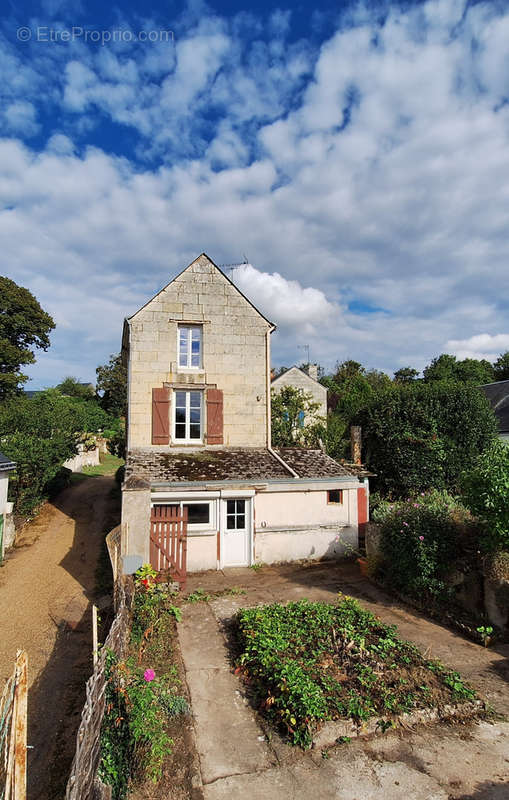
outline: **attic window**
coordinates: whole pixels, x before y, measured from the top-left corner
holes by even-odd
[[[328,504],[343,504],[343,490],[337,489],[335,490],[329,490],[327,494],[328,495],[327,500]]]
[[[178,325],[178,364],[179,368],[190,369],[199,369],[202,365],[202,325]]]

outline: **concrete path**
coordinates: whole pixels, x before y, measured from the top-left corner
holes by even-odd
[[[396,604],[375,587],[360,578],[348,567],[316,565],[309,567],[264,568],[258,573],[246,569],[192,576],[187,584],[190,592],[199,586],[213,592],[235,586],[244,588],[246,592],[187,606],[179,634],[191,697],[205,800],[240,798],[247,800],[371,800],[509,800],[509,723],[503,721],[421,727],[414,730],[392,732],[368,740],[358,740],[323,751],[316,749],[304,752],[285,743],[250,706],[229,661],[224,625],[239,607],[274,601],[284,602],[302,597],[331,601],[338,590],[358,597],[385,621],[399,623],[401,633],[456,668],[466,670],[471,681],[487,693],[499,712],[509,707],[506,674],[509,650],[488,651]]]
[[[240,690],[238,679],[232,673],[226,651],[224,639],[219,630],[217,621],[208,605],[201,603],[185,607],[183,621],[179,628],[179,636],[195,723],[196,737],[203,783],[208,784],[225,777],[267,769],[276,763],[266,742],[265,737]]]

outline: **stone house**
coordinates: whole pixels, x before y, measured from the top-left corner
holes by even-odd
[[[283,387],[291,386],[296,389],[302,390],[306,395],[310,395],[313,402],[319,404],[315,414],[321,417],[325,420],[327,416],[327,389],[318,380],[318,366],[315,364],[310,364],[303,368],[293,366],[283,373],[272,379],[271,384],[271,388],[273,392],[279,392]],[[302,414],[302,426],[307,424],[306,414]]]
[[[187,566],[190,571],[312,558],[334,557],[357,545],[359,528],[368,520],[368,484],[362,469],[345,468],[319,450],[289,449],[276,451],[271,448],[270,389],[270,337],[276,326],[264,317],[208,257],[203,253],[124,323],[122,352],[128,371],[128,399],[126,475],[122,494],[123,552],[126,571],[149,561],[163,569],[170,545],[164,540],[165,518],[177,520],[169,525],[186,531]]]

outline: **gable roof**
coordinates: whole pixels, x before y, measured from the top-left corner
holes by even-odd
[[[490,403],[498,422],[500,433],[509,432],[509,380],[505,380],[483,385],[479,387],[483,392]]]
[[[176,280],[202,258],[206,259],[210,265],[214,267],[217,271],[236,291],[271,328],[273,330],[275,330],[277,326],[265,317],[259,310],[243,293],[233,282],[213,261],[204,251],[188,265],[178,273],[160,290],[133,314],[125,319],[130,320],[132,319],[141,311],[145,308],[156,298],[168,288]]]
[[[311,376],[304,370],[300,367],[294,365],[283,372],[279,375],[271,379],[271,383],[275,383],[277,381],[281,378],[288,375],[295,370],[299,372],[314,383],[318,383],[320,386],[324,386],[320,382]],[[325,389],[327,387],[322,387]]]
[[[16,463],[12,461],[2,453],[0,451],[0,471],[10,471],[15,469]]]

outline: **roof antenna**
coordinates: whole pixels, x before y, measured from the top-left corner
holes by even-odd
[[[310,364],[310,346],[309,344],[305,344],[297,347],[299,348],[297,349],[302,349],[306,351],[307,353],[307,364]]]

